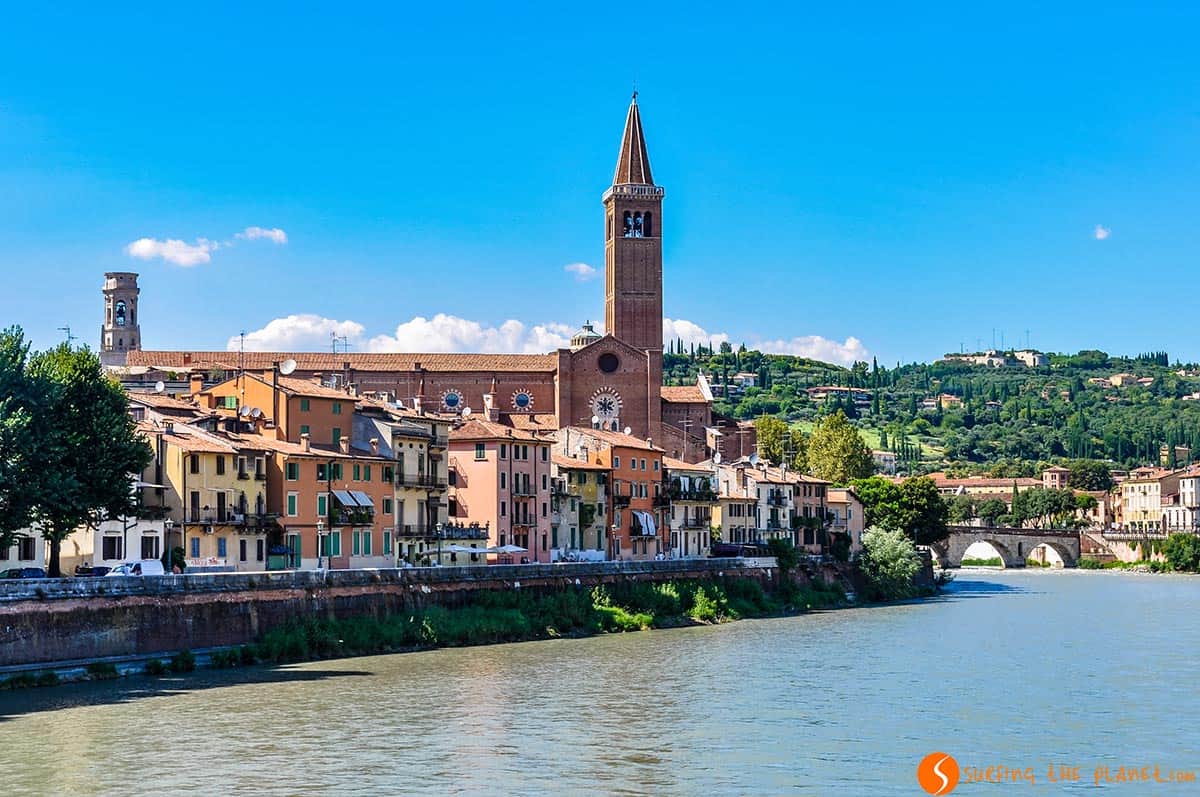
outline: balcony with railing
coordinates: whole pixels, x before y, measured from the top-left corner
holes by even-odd
[[[489,540],[489,524],[480,525],[476,523],[467,524],[459,523],[446,523],[433,525],[415,524],[402,524],[394,526],[394,534],[399,539],[417,539],[426,541],[447,540],[451,539],[460,540]]]
[[[613,495],[609,497],[614,508],[628,508],[631,503],[631,497],[627,495]]]
[[[514,483],[510,491],[511,495],[515,497],[536,497],[537,493],[536,486],[531,483]]]
[[[395,474],[394,481],[395,486],[423,489],[442,490],[447,489],[447,481],[432,474],[418,473],[405,473],[399,472]]]
[[[782,507],[787,505],[787,497],[784,493],[773,492],[768,495],[767,502],[768,506]]]
[[[688,530],[707,529],[711,527],[711,518],[703,516],[698,517],[694,516],[684,516],[681,523],[681,528]]]
[[[431,438],[429,445],[432,448],[444,449],[448,447],[449,439],[448,435],[435,433]]]

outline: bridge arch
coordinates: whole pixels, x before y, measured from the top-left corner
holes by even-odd
[[[967,552],[972,548],[982,544],[990,547],[1001,560],[1001,566],[1005,568],[1019,566],[1025,562],[1019,552],[1015,551],[1011,546],[991,536],[982,534],[972,539],[967,540],[965,545],[960,544],[959,551],[953,566],[961,567],[964,558],[975,558],[967,556]],[[980,557],[984,558],[994,558],[992,557]]]
[[[1078,559],[1074,552],[1066,546],[1055,540],[1044,539],[1037,541],[1026,554],[1027,559],[1033,556],[1035,551],[1039,548],[1045,547],[1054,552],[1062,567],[1074,567],[1078,565]]]

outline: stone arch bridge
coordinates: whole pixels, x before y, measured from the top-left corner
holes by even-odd
[[[948,538],[929,546],[942,567],[960,567],[966,550],[975,542],[988,542],[999,554],[1006,568],[1024,567],[1027,559],[1037,546],[1045,545],[1054,550],[1068,568],[1076,566],[1080,556],[1080,532],[1065,530],[1041,530],[998,527],[951,526]]]

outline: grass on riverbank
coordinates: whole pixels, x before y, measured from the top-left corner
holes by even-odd
[[[453,647],[713,623],[785,613],[793,610],[831,607],[844,603],[844,593],[836,587],[822,585],[811,589],[792,588],[768,595],[758,582],[748,579],[731,579],[722,584],[703,581],[679,581],[656,583],[624,583],[546,594],[517,591],[482,593],[468,606],[453,608],[433,606],[416,613],[377,618],[351,618],[343,620],[301,619],[269,631],[250,651],[256,660],[276,663],[391,652],[416,648]],[[223,667],[247,662],[248,655],[241,653],[221,662]]]
[[[1147,571],[1157,573],[1163,573],[1174,572],[1166,562],[1158,560],[1142,560],[1131,562],[1115,561],[1102,562],[1096,559],[1084,557],[1079,560],[1078,565],[1079,569],[1098,570],[1128,570]]]
[[[960,565],[969,567],[973,566],[980,567],[999,567],[1003,566],[1003,560],[999,557],[993,557],[989,558],[963,558]]]

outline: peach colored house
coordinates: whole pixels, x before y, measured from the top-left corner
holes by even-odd
[[[609,473],[609,559],[645,560],[665,557],[670,549],[666,509],[669,505],[663,466],[663,450],[650,442],[621,432],[579,427],[566,427],[558,433],[569,455],[608,467]]]
[[[526,550],[492,557],[493,563],[551,562],[551,440],[492,421],[471,418],[450,431],[449,439],[449,514],[451,522],[486,527],[489,531],[489,547],[517,546]]]

